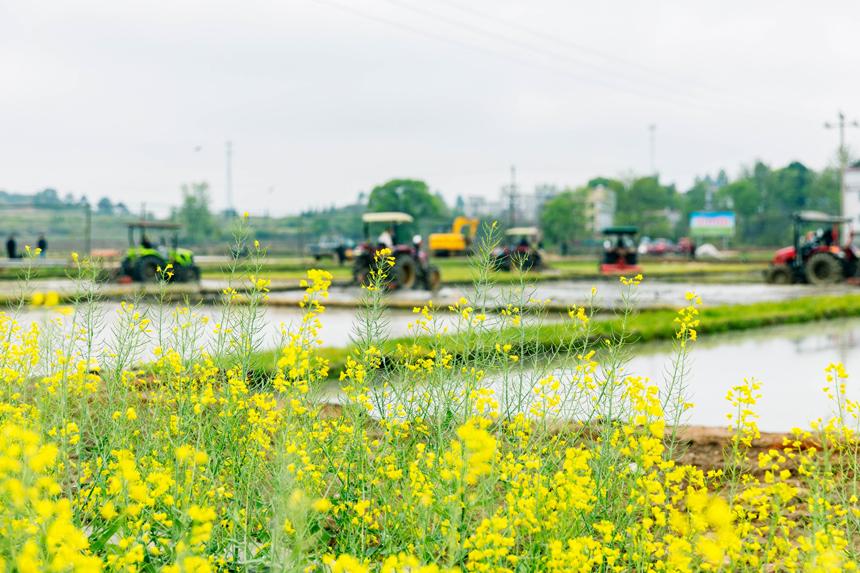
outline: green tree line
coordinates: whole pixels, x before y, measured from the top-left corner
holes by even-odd
[[[790,241],[790,215],[806,208],[835,214],[839,205],[838,172],[834,167],[815,171],[796,161],[776,169],[762,162],[756,162],[732,179],[724,171],[696,179],[690,188],[683,191],[655,176],[620,178],[597,177],[576,188],[567,188],[545,203],[539,221],[547,245],[575,244],[594,239],[588,223],[590,190],[603,185],[615,195],[614,224],[639,226],[642,236],[678,238],[689,234],[688,221],[691,212],[708,209],[735,211],[737,226],[733,244],[744,246],[775,246]],[[451,206],[423,180],[399,178],[381,183],[349,205],[310,210],[295,215],[265,219],[255,226],[257,237],[271,243],[289,244],[297,248],[327,235],[358,239],[363,235],[361,216],[364,211],[405,211],[416,220],[405,232],[426,234],[447,228],[455,216],[463,213],[466,204],[460,196]],[[232,216],[213,212],[207,183],[199,182],[181,186],[181,204],[173,212],[171,219],[183,225],[183,240],[194,247],[229,241],[230,226],[224,222]],[[34,195],[22,195],[0,191],[0,201],[9,205],[30,205],[53,208],[87,205],[87,198],[68,196],[63,200],[55,189],[46,189]],[[92,207],[98,215],[128,217],[132,215],[125,205],[103,198]],[[498,213],[500,222],[507,220],[507,213]]]
[[[627,181],[609,178],[594,178],[581,188],[566,190],[546,203],[542,212],[541,222],[546,240],[551,243],[576,242],[590,237],[586,222],[586,204],[590,189],[602,185],[612,190],[616,197],[615,225],[638,225],[643,236],[675,238],[689,234],[689,217],[692,212],[708,209],[734,211],[736,215],[735,244],[753,246],[772,246],[787,243],[791,237],[790,216],[796,211],[809,209],[837,213],[839,202],[838,170],[830,168],[817,172],[798,162],[793,162],[784,167],[776,169],[757,161],[751,168],[745,168],[733,181],[722,171],[714,177],[708,176],[697,179],[692,187],[685,192],[679,192],[674,185],[664,184],[655,176],[633,178]]]

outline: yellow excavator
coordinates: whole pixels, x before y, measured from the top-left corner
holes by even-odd
[[[440,233],[434,233],[429,235],[429,250],[436,256],[441,257],[465,255],[470,253],[472,243],[477,233],[479,223],[479,219],[457,216],[454,221],[450,232]]]

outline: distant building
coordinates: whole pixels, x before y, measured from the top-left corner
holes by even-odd
[[[506,222],[510,222],[510,213],[511,203],[513,203],[514,213],[514,221],[516,225],[539,225],[542,211],[545,203],[557,195],[561,191],[554,185],[542,184],[536,186],[533,193],[516,193],[511,201],[510,186],[504,186],[501,191],[501,202],[505,214]]]
[[[506,185],[501,188],[498,200],[489,200],[483,196],[471,196],[466,198],[464,208],[466,216],[480,218],[495,218],[505,224],[509,224],[511,217],[510,209],[513,205],[515,225],[535,225],[539,223],[542,210],[545,203],[560,192],[558,186],[547,184],[542,184],[535,187],[534,193],[520,193],[515,190],[512,198],[510,185]]]
[[[528,204],[522,209],[527,220],[525,222],[532,224],[538,224],[540,220],[545,203],[559,194],[560,190],[557,186],[549,184],[536,185],[533,195],[527,197]]]
[[[505,209],[500,201],[489,201],[485,196],[471,196],[465,199],[465,205],[464,209],[466,216],[482,219],[500,218]]]
[[[613,190],[603,185],[596,185],[598,186],[588,188],[586,194],[585,208],[586,226],[588,231],[593,235],[599,235],[602,229],[614,225],[614,216],[616,209],[616,195]]]
[[[845,169],[844,182],[844,211],[843,215],[850,218],[852,227],[856,231],[860,230],[860,165]]]

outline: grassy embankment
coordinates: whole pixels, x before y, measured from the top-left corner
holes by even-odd
[[[759,272],[766,266],[761,263],[731,262],[693,262],[673,260],[643,261],[641,266],[645,275],[651,277],[705,277],[723,274],[746,275],[757,280]],[[277,281],[298,281],[305,277],[307,268],[320,268],[331,272],[335,281],[348,281],[351,277],[351,269],[349,265],[340,266],[324,261],[316,264],[308,262],[298,262],[266,265],[265,270],[267,278]],[[551,262],[547,270],[532,274],[533,280],[592,279],[600,278],[595,261],[567,259]],[[466,284],[472,282],[473,270],[466,259],[435,259],[434,264],[439,265],[444,283],[453,284]],[[515,272],[492,272],[493,281],[501,283],[520,282]],[[204,269],[205,277],[209,279],[226,278],[226,274],[216,268]]]
[[[701,310],[701,332],[703,336],[726,332],[747,330],[775,325],[810,322],[818,320],[860,316],[860,295],[840,295],[836,296],[813,296],[787,301],[706,307]],[[426,337],[403,337],[390,339],[383,344],[383,353],[390,358],[395,356],[397,346],[417,344],[422,347],[441,346],[462,358],[469,359],[492,354],[498,340],[522,340],[523,355],[534,357],[563,351],[577,337],[577,327],[572,321],[504,329],[500,332],[486,332],[480,335],[443,335],[441,340],[434,341]],[[626,329],[633,342],[640,343],[673,339],[675,335],[675,312],[667,310],[642,311],[630,317]],[[594,339],[607,338],[621,329],[621,317],[594,318],[591,330]],[[352,348],[321,348],[321,354],[330,360],[332,379],[338,377]],[[259,353],[254,359],[255,367],[258,371],[272,371],[277,360],[277,352],[272,350]]]
[[[727,261],[721,262],[688,261],[671,259],[642,261],[642,270],[648,277],[715,277],[719,275],[746,276],[756,279],[765,265],[760,262]],[[279,282],[297,282],[304,278],[308,268],[319,268],[329,271],[336,282],[347,282],[353,277],[350,263],[340,266],[330,260],[315,261],[300,257],[278,257],[264,261],[263,268],[267,278]],[[550,262],[547,270],[534,274],[534,280],[587,279],[601,279],[594,260],[578,258],[566,258]],[[472,279],[472,270],[467,259],[458,258],[444,259],[437,258],[432,261],[441,268],[443,281],[450,283],[470,283]],[[71,262],[57,259],[53,261],[33,261],[34,278],[48,279],[63,278],[69,275]],[[225,262],[207,262],[200,263],[203,277],[210,280],[227,279],[229,275]],[[20,264],[0,267],[0,280],[17,280],[25,269],[26,263],[22,260]],[[515,273],[495,272],[493,276],[494,281],[504,283],[520,281]],[[119,264],[115,262],[105,262],[105,268]]]

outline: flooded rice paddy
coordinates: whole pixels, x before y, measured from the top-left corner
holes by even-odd
[[[860,398],[860,319],[846,319],[789,326],[772,327],[746,332],[706,336],[695,344],[684,382],[689,400],[695,404],[684,421],[693,425],[724,426],[729,406],[724,397],[730,387],[750,377],[761,381],[763,398],[757,408],[761,430],[783,431],[829,414],[831,405],[822,391],[825,381],[823,369],[831,362],[842,362],[859,379],[849,378],[847,386],[850,397]],[[647,282],[640,286],[639,302],[643,305],[679,306],[687,290],[696,290],[710,305],[769,300],[785,300],[813,293],[807,286],[721,285]],[[278,303],[266,308],[260,332],[261,348],[278,345],[282,329],[297,325],[302,311],[289,303],[300,293],[273,293]],[[671,344],[656,343],[635,346],[626,373],[644,376],[659,384],[663,382],[671,356]],[[321,340],[325,346],[342,347],[351,343],[356,310],[333,304],[323,316]],[[532,296],[574,304],[586,301],[592,283],[572,281],[534,284]],[[523,372],[515,383],[528,391],[539,378],[554,373],[563,380],[570,370],[559,358],[552,362]],[[415,317],[412,312],[391,310],[386,313],[387,332],[391,337],[406,336]],[[119,303],[103,302],[96,307],[101,320],[96,340],[108,340],[116,321]],[[25,308],[21,313],[20,321],[45,323],[59,316],[56,309]],[[620,291],[615,282],[598,284],[603,307],[612,307],[620,302]],[[433,296],[439,306],[452,303],[465,292],[461,288],[444,288]],[[221,307],[201,305],[194,310],[213,324],[220,320]],[[332,288],[332,301],[357,300],[359,289]],[[425,300],[431,295],[418,291],[391,294],[393,300]],[[493,381],[497,394],[510,393],[512,379]],[[455,315],[438,313],[442,326],[454,324]],[[839,286],[825,290],[834,294],[848,292],[857,287]],[[558,314],[548,313],[546,320],[560,319]]]
[[[679,421],[684,424],[700,426],[727,426],[726,414],[732,409],[726,399],[727,390],[748,378],[760,381],[762,398],[755,408],[760,429],[769,432],[786,432],[795,427],[808,428],[813,419],[830,417],[834,407],[824,393],[826,366],[832,362],[842,362],[848,371],[847,396],[853,399],[860,399],[860,319],[841,320],[765,328],[757,331],[718,335],[698,341],[693,347],[683,379],[684,398],[695,405]],[[581,419],[589,407],[570,384],[574,366],[560,358],[550,362],[536,362],[501,375],[489,374],[484,382],[501,404],[501,410],[510,413],[523,412],[527,414],[535,403],[535,388],[538,382],[552,374],[561,382],[559,414],[562,418]],[[629,362],[624,366],[623,375],[646,377],[663,389],[667,386],[673,357],[672,345],[666,343],[633,346]],[[380,399],[378,411],[394,403],[432,398],[436,389],[420,388],[414,391],[401,394],[394,392]],[[344,399],[333,384],[324,393],[325,399],[335,401]]]

